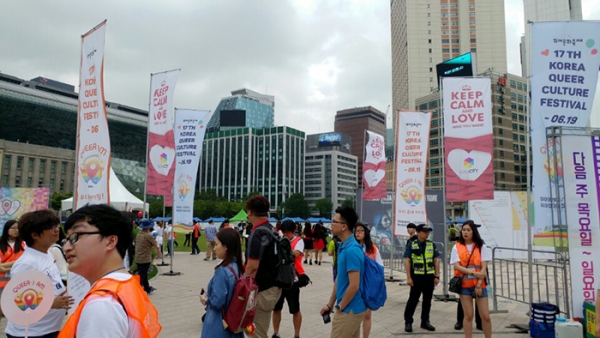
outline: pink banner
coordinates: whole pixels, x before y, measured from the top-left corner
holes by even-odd
[[[458,202],[472,200],[488,200],[494,198],[494,184],[492,155],[493,147],[491,88],[490,78],[455,78],[443,78],[444,139],[445,173],[446,199],[449,202]]]
[[[78,100],[77,138],[75,191],[73,202],[73,211],[87,204],[110,204],[109,178],[111,150],[103,83],[104,63],[104,53],[106,20],[82,37],[80,76],[80,86]]]
[[[172,71],[156,74],[152,74],[148,132],[148,150],[147,173],[146,194],[151,195],[160,195],[165,196],[165,206],[172,206],[173,193],[172,190],[176,163],[175,162],[175,148],[173,126],[174,121],[173,108],[173,95],[178,77],[179,70]]]
[[[385,151],[385,141],[383,136],[368,130],[369,140],[366,146],[366,155],[363,166],[363,183],[364,187],[363,200],[367,200],[378,199],[387,197],[385,173],[386,166]]]

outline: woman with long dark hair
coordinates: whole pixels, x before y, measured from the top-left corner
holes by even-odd
[[[468,220],[463,225],[457,242],[452,250],[450,262],[454,267],[454,276],[459,277],[463,276],[462,283],[462,288],[460,294],[460,300],[464,312],[463,327],[466,338],[471,338],[473,329],[472,324],[474,314],[473,303],[474,298],[482,320],[484,334],[486,338],[491,338],[491,324],[486,286],[487,279],[486,274],[488,262],[492,260],[491,254],[489,250],[483,242],[476,226],[472,220]]]
[[[374,260],[379,264],[383,266],[383,262],[381,256],[377,247],[372,241],[370,234],[370,230],[368,226],[357,221],[354,232],[354,236],[366,255],[370,258]],[[363,332],[363,337],[368,338],[369,336],[372,322],[371,319],[371,310],[367,309],[363,322],[362,326]]]
[[[25,247],[23,240],[19,237],[18,226],[18,220],[8,220],[5,224],[2,232],[2,236],[0,239],[0,296],[3,290],[10,279],[10,278],[5,275],[10,272],[11,268],[16,260],[23,254]],[[0,317],[2,313],[0,308]]]
[[[319,223],[315,223],[313,234],[313,247],[315,251],[315,265],[321,265],[322,257],[322,252],[325,248],[326,240],[326,231],[324,227],[321,222],[317,222]]]
[[[242,257],[241,244],[239,233],[234,229],[228,227],[218,231],[216,237],[214,250],[217,257],[223,261],[215,267],[215,273],[208,285],[206,293],[200,295],[200,300],[206,307],[206,312],[201,337],[230,338],[234,337],[241,338],[245,337],[243,333],[235,333],[223,328],[223,315],[227,310],[233,294],[236,281],[244,272]]]
[[[313,239],[313,230],[309,221],[305,221],[305,226],[303,231],[304,251],[304,264],[307,264],[307,259],[310,260],[309,266],[310,265],[312,265],[312,261]]]

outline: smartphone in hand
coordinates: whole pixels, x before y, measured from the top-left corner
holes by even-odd
[[[323,320],[325,324],[329,323],[331,322],[330,313],[331,312],[325,312],[323,315]]]
[[[200,296],[203,296],[206,292],[204,288],[202,288],[200,294]]]

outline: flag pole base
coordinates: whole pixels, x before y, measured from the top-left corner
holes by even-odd
[[[456,296],[449,294],[440,294],[432,296],[436,299],[436,300],[445,302],[452,301],[458,302],[459,300]]]
[[[177,276],[181,275],[181,272],[175,272],[172,271],[164,273],[161,275],[166,276]]]
[[[155,265],[160,266],[168,266],[171,264],[167,263],[163,263],[165,262],[157,264]]]

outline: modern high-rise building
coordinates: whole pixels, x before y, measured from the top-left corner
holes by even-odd
[[[217,194],[231,200],[240,200],[253,191],[257,191],[269,199],[271,211],[275,212],[279,204],[294,193],[304,193],[304,172],[305,132],[282,126],[270,128],[256,129],[247,127],[206,133],[204,140],[198,175],[199,191],[216,190]]]
[[[334,131],[348,135],[351,139],[350,147],[352,155],[356,156],[358,160],[358,186],[362,188],[362,169],[364,158],[365,145],[368,140],[366,135],[366,131],[372,131],[385,137],[386,133],[386,115],[372,106],[365,107],[355,108],[338,111],[335,116]]]
[[[305,197],[310,206],[314,206],[319,199],[329,199],[333,204],[333,208],[329,217],[333,216],[334,209],[343,204],[345,199],[356,199],[358,158],[351,154],[350,137],[341,133],[334,132],[332,133],[326,133],[307,135],[306,143],[305,162]]]
[[[525,34],[521,40],[521,50],[522,72],[522,76],[526,78],[529,76],[529,71],[531,60],[531,55],[529,51],[531,47],[530,30],[530,22],[557,21],[582,20],[582,9],[581,0],[523,0],[524,6]]]
[[[504,1],[494,0],[444,0],[440,1],[420,0],[391,0],[392,75],[393,111],[414,108],[416,99],[427,95],[438,88],[436,76],[436,64],[468,52],[475,52],[477,69],[473,72],[478,74],[488,69],[501,73],[507,73]],[[393,114],[393,126],[395,130],[397,114]]]
[[[491,77],[494,150],[493,156],[494,174],[494,184],[496,190],[511,191],[521,191],[526,190],[527,182],[527,153],[526,149],[527,143],[527,83],[525,78],[510,74],[504,74],[492,71],[487,71],[479,75]],[[429,160],[426,177],[426,187],[431,188],[442,188],[443,180],[443,118],[439,93],[433,93],[417,99],[416,109],[420,111],[431,111],[433,115],[430,133]]]
[[[245,88],[230,92],[232,96],[221,99],[207,126],[207,132],[229,129],[233,129],[243,127],[248,127],[256,129],[266,128],[270,128],[274,126],[274,96],[266,95]]]

